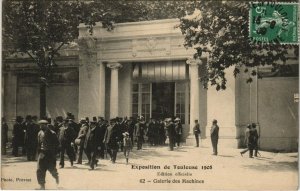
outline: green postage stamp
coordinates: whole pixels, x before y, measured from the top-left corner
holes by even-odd
[[[252,2],[251,4],[249,16],[250,17],[249,22],[249,36],[252,42],[263,43],[269,43],[292,44],[298,44],[298,29],[299,25],[298,18],[299,20],[298,9],[298,3],[269,2]]]

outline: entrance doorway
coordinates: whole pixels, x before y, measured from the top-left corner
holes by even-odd
[[[173,117],[175,113],[174,111],[175,97],[175,82],[164,82],[162,83],[152,83],[152,118],[159,119],[163,119],[169,117]]]

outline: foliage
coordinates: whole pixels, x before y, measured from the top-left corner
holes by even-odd
[[[298,46],[294,45],[264,44],[256,44],[249,40],[248,35],[248,27],[250,3],[242,1],[201,1],[199,6],[196,6],[195,11],[191,14],[181,18],[180,26],[181,30],[185,37],[185,47],[190,48],[194,48],[196,51],[193,58],[197,59],[201,58],[204,53],[209,57],[206,64],[207,74],[201,77],[201,81],[207,89],[208,84],[215,85],[217,90],[226,89],[226,79],[224,70],[232,66],[236,66],[233,72],[234,77],[239,73],[241,68],[245,68],[244,72],[250,74],[246,82],[251,82],[252,80],[251,76],[257,75],[256,66],[272,65],[275,68],[279,68],[280,63],[285,64],[287,60],[288,49],[294,49],[296,54],[298,51]]]

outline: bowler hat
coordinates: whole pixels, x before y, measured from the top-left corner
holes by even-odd
[[[41,120],[37,123],[42,124],[48,124],[48,121],[46,120]]]

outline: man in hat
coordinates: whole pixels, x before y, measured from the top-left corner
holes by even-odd
[[[48,124],[47,120],[40,120],[39,122],[40,126],[40,130],[38,134],[38,154],[37,169],[36,173],[38,182],[40,186],[40,189],[45,189],[45,183],[46,171],[48,170],[53,177],[55,178],[56,182],[56,184],[59,184],[59,178],[58,173],[56,167],[56,154],[58,146],[58,141],[57,136],[54,131],[53,131],[46,125]]]
[[[246,146],[247,144],[247,148],[240,152],[241,156],[244,156],[242,155],[249,151],[250,147],[252,147],[252,145],[249,141],[249,138],[251,129],[251,125],[249,124],[248,123],[247,128],[245,132],[245,138],[244,142]],[[253,155],[249,154],[249,157],[252,158],[252,156]]]
[[[251,131],[253,138],[253,148],[255,152],[254,155],[256,157],[258,157],[258,141],[259,137],[258,132],[256,128],[256,124],[254,123],[252,123],[252,127]]]
[[[16,122],[13,127],[12,136],[12,143],[13,149],[12,148],[12,153],[16,158],[18,155],[18,148],[21,147],[23,148],[24,146],[24,132],[22,123],[23,119],[21,116],[17,116],[16,118]]]
[[[123,137],[124,154],[124,155],[126,159],[126,164],[128,164],[129,160],[129,154],[132,149],[132,142],[129,136],[129,133],[128,132],[124,132],[123,135],[124,139]]]
[[[105,153],[105,144],[103,143],[104,137],[108,124],[106,124],[104,118],[102,117],[98,117],[99,134],[100,148],[100,153],[99,151],[100,158],[104,159],[105,155],[104,157]]]
[[[75,140],[75,142],[78,148],[78,153],[77,164],[82,164],[82,156],[84,148],[84,144],[86,137],[87,132],[88,130],[88,126],[86,122],[85,118],[81,118],[80,122],[81,126],[77,137]]]
[[[193,128],[193,132],[195,136],[196,143],[196,147],[199,147],[199,137],[201,133],[200,127],[198,121],[198,120],[193,121],[195,122],[195,124]]]
[[[166,129],[168,134],[169,140],[169,150],[172,151],[174,150],[175,137],[176,135],[175,127],[174,123],[173,123],[171,118],[168,118],[166,121]]]
[[[86,153],[89,160],[90,170],[94,170],[95,166],[95,164],[96,166],[98,161],[97,158],[97,149],[99,145],[100,140],[99,137],[99,131],[96,117],[93,117],[93,119],[91,122],[90,127],[87,132],[86,137],[84,144],[84,148]]]
[[[6,155],[6,145],[8,141],[8,126],[4,117],[2,117],[1,124],[1,154]]]
[[[143,119],[142,115],[139,119],[138,117],[138,120],[136,124],[135,123],[134,136],[136,137],[137,143],[137,150],[141,150],[142,149],[142,145],[144,140],[144,124],[142,120],[143,120]]]
[[[210,131],[211,139],[213,150],[213,155],[217,155],[218,153],[217,147],[218,143],[219,135],[219,126],[217,125],[217,121],[215,118],[212,122],[212,126]]]
[[[181,138],[183,132],[182,125],[180,120],[181,119],[177,117],[175,120],[175,127],[176,135],[175,142],[177,143],[177,147],[178,147],[180,146]]]
[[[29,114],[27,117],[26,115],[26,120],[24,124],[25,126],[26,131],[25,136],[25,143],[27,158],[28,161],[32,161],[36,160],[37,140],[38,142],[37,137],[39,130],[39,128],[33,123],[32,118]]]
[[[117,154],[118,148],[118,132],[116,128],[116,119],[112,119],[110,120],[110,124],[107,128],[104,138],[103,142],[105,143],[107,150],[107,152],[110,156],[112,163],[115,163],[116,161]]]
[[[74,141],[76,136],[75,132],[73,128],[69,126],[69,121],[67,118],[64,123],[60,128],[59,134],[58,139],[59,137],[60,155],[60,168],[64,168],[64,156],[65,152],[66,152],[70,160],[71,166],[73,166],[73,163],[75,159],[75,153],[73,148],[74,144]]]

